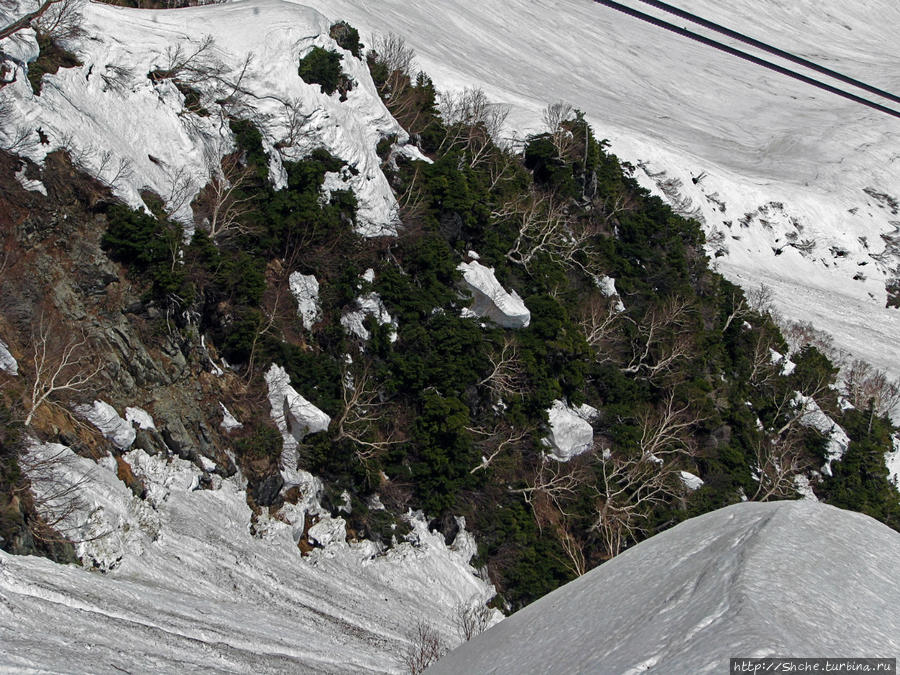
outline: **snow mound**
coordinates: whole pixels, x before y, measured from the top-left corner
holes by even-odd
[[[314,275],[304,275],[298,272],[293,272],[289,278],[289,284],[290,290],[298,305],[298,313],[306,330],[310,330],[321,315],[321,308],[319,304],[319,284]]]
[[[463,286],[472,293],[474,304],[467,311],[479,317],[486,318],[505,328],[526,328],[530,322],[530,313],[522,300],[515,291],[507,293],[495,277],[493,268],[488,268],[474,260],[467,263],[460,263],[457,268],[463,273]]]
[[[118,449],[129,448],[136,438],[136,432],[131,422],[122,418],[110,404],[100,400],[95,400],[91,406],[85,405],[78,405],[73,409],[78,415],[92,424]]]
[[[14,376],[18,374],[18,364],[16,360],[10,352],[6,343],[0,340],[0,370]]]
[[[11,118],[22,122],[0,130],[0,142],[24,128],[34,136],[21,152],[39,164],[48,153],[65,147],[77,164],[107,184],[132,207],[143,208],[141,189],[150,189],[162,197],[172,215],[190,227],[193,219],[190,202],[210,177],[222,156],[233,150],[234,140],[224,113],[260,123],[276,188],[286,184],[282,160],[298,160],[320,147],[347,163],[340,188],[352,188],[359,202],[357,229],[364,236],[395,235],[398,208],[375,149],[380,139],[396,134],[400,146],[409,138],[382,103],[364,62],[342,49],[328,36],[331,21],[314,9],[278,0],[241,0],[230,4],[169,10],[144,10],[83,2],[84,35],[66,43],[83,65],[45,76],[40,97],[33,94],[22,65],[6,59],[3,63],[16,67],[16,80],[3,89],[13,109]],[[322,93],[320,85],[303,82],[298,74],[298,60],[317,45],[341,54],[343,70],[354,83],[345,101]],[[181,80],[201,94],[201,103],[212,115],[200,115],[185,108],[185,97],[170,78],[151,80],[147,73],[168,69],[192,55]],[[0,42],[0,52],[25,41],[23,55],[30,61],[38,55],[33,32],[21,31],[17,39]],[[47,144],[37,143],[37,127],[46,134]],[[178,49],[182,58],[172,59]]]
[[[593,429],[589,421],[596,413],[596,409],[586,405],[573,410],[565,401],[555,400],[548,412],[551,431],[550,435],[543,441],[554,450],[549,456],[561,462],[566,462],[578,455],[590,450],[593,444]]]
[[[900,557],[900,534],[867,516],[808,501],[737,504],[685,522],[642,543],[521,610],[439,661],[428,673],[514,673],[555,672],[638,673],[725,673],[731,657],[801,656],[840,657],[863,655],[892,657],[900,653],[900,587],[896,583],[896,562]]]

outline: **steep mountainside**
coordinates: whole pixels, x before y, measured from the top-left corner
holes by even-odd
[[[606,564],[536,602],[445,657],[429,673],[601,672],[606,673],[719,673],[728,668],[729,658],[795,655],[841,658],[864,656],[895,659],[900,650],[900,616],[895,564],[900,551],[900,535],[869,518],[816,503],[737,504],[688,521],[639,545]]]
[[[833,335],[838,347],[898,376],[900,315],[887,307],[887,286],[900,275],[897,201],[900,197],[900,123],[891,117],[731,57],[586,0],[505,0],[489,3],[406,1],[311,0],[307,4],[346,18],[363,32],[402,34],[417,54],[417,65],[431,75],[440,88],[482,87],[492,101],[511,105],[510,130],[541,130],[541,112],[547,104],[562,100],[583,111],[601,138],[608,138],[616,155],[641,167],[639,180],[681,212],[702,219],[715,262],[730,279],[750,290],[764,283],[774,291],[778,308],[794,320],[808,321]],[[682,0],[679,7],[894,93],[900,90],[900,70],[892,29],[900,20],[900,5],[886,0],[860,2],[745,0],[724,4],[711,0]],[[635,0],[628,5],[678,24],[680,20]],[[690,24],[691,29],[745,50],[747,46]],[[799,68],[802,73],[822,79],[819,74]]]

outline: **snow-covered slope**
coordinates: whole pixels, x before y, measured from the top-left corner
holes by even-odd
[[[45,77],[41,95],[36,97],[23,73],[0,93],[11,105],[16,125],[6,125],[0,133],[0,142],[6,143],[22,129],[29,131],[29,142],[18,150],[37,162],[55,149],[66,148],[78,164],[110,185],[115,193],[135,208],[142,205],[140,191],[149,188],[163,198],[170,213],[190,226],[190,203],[223,155],[234,150],[233,138],[223,113],[252,121],[261,127],[276,182],[284,181],[281,159],[298,159],[321,146],[348,164],[344,176],[332,175],[328,187],[352,186],[360,202],[358,230],[367,236],[394,232],[397,204],[381,168],[376,146],[381,138],[396,134],[402,144],[408,137],[383,106],[364,63],[339,47],[328,35],[331,22],[316,10],[277,0],[248,0],[222,5],[171,10],[135,10],[97,3],[84,3],[84,36],[67,43],[83,64]],[[342,67],[355,83],[345,102],[323,93],[319,84],[305,84],[298,75],[298,60],[316,45],[341,53]],[[170,78],[152,81],[148,74],[158,70],[179,70],[180,79],[203,94],[201,101],[211,115],[185,110],[185,98]],[[25,31],[0,46],[30,60],[38,54],[33,32]],[[38,142],[37,128],[46,136],[47,144]]]
[[[900,313],[886,308],[885,280],[900,263],[900,216],[883,195],[900,200],[900,121],[700,45],[587,0],[496,0],[489,2],[414,0],[303,0],[329,15],[349,20],[364,32],[398,33],[416,50],[418,66],[432,75],[440,88],[482,87],[491,99],[511,105],[510,127],[520,132],[541,129],[541,111],[548,103],[563,100],[580,109],[621,158],[640,165],[636,177],[682,211],[702,218],[722,272],[745,287],[771,286],[778,308],[791,318],[810,321],[834,334],[838,346],[900,376]],[[900,91],[900,54],[895,47],[900,4],[886,0],[800,0],[791,3],[778,0],[682,0],[676,5],[895,93]],[[628,5],[671,21],[670,17],[633,0]],[[691,178],[707,174],[695,185]]]
[[[42,460],[55,481],[36,480],[37,495],[61,494],[60,486],[77,485],[74,504],[65,493],[49,506],[59,513],[69,504],[77,507],[64,531],[75,540],[87,567],[63,566],[42,558],[0,555],[0,672],[115,673],[204,671],[244,673],[307,672],[325,673],[400,672],[409,629],[417,621],[427,622],[450,644],[459,642],[452,619],[456,604],[483,603],[493,594],[491,586],[477,577],[468,562],[475,551],[475,541],[463,529],[449,548],[440,533],[430,533],[424,520],[413,516],[411,538],[384,553],[369,541],[347,543],[342,519],[318,512],[307,493],[299,504],[271,517],[265,510],[253,520],[238,478],[213,478],[212,489],[197,489],[202,472],[187,461],[131,450],[122,459],[147,490],[147,499],[137,499],[117,476],[116,462],[109,457],[97,464],[55,444],[36,445],[31,454]],[[307,515],[315,522],[308,532],[324,545],[303,557],[296,544],[297,526],[302,532]]]
[[[723,673],[731,657],[802,656],[837,657],[864,656],[891,658],[900,656],[900,589],[896,582],[896,566],[900,556],[900,534],[866,516],[811,502],[740,503],[688,521],[646,541],[543,598],[448,655],[428,673],[642,673]]]

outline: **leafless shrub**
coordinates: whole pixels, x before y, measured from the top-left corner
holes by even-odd
[[[454,148],[461,148],[469,166],[474,167],[486,162],[489,158],[491,148],[500,140],[500,134],[510,111],[509,106],[490,102],[482,89],[466,89],[460,92],[442,94],[439,103],[439,111],[448,131],[437,152],[442,155]]]
[[[762,283],[758,287],[746,292],[747,304],[751,310],[761,315],[770,315],[773,309],[774,291],[768,286]]]
[[[410,675],[421,675],[428,667],[436,662],[447,652],[448,648],[440,634],[431,626],[420,620],[411,630],[407,636],[409,643],[401,656],[403,664]]]
[[[71,336],[64,340],[61,334],[68,334],[68,328],[62,325],[50,325],[42,314],[36,333],[32,333],[33,361],[33,371],[27,415],[24,421],[25,426],[30,425],[35,414],[44,403],[49,402],[51,398],[63,393],[72,394],[84,391],[88,385],[102,370],[102,364],[93,365],[94,358],[85,335]]]
[[[454,608],[454,623],[460,638],[464,641],[468,641],[485,631],[490,623],[491,615],[491,610],[476,597],[468,602],[459,601]]]
[[[196,202],[199,206],[195,211],[195,217],[200,219],[210,238],[216,241],[238,234],[246,234],[252,230],[244,224],[244,217],[250,210],[250,198],[241,191],[253,174],[250,168],[241,164],[239,154],[233,153],[226,156],[216,163],[215,155],[208,157],[207,165],[211,178],[209,183],[199,194]]]
[[[847,399],[854,407],[864,410],[871,406],[874,412],[879,415],[890,415],[895,412],[900,401],[900,380],[890,380],[885,372],[874,368],[866,362],[857,359],[853,361],[843,374],[843,392]]]
[[[636,375],[651,380],[670,372],[676,363],[688,357],[692,352],[693,346],[690,324],[690,306],[684,299],[672,297],[650,308],[640,322],[636,324],[637,330],[631,345],[631,357],[622,372]]]
[[[134,75],[132,70],[128,67],[116,64],[107,64],[100,76],[104,83],[106,91],[113,91],[119,93],[123,93],[129,89],[133,80]]]
[[[795,478],[813,468],[813,464],[803,451],[802,436],[796,428],[781,438],[765,435],[761,436],[756,442],[756,465],[754,473],[759,485],[756,491],[750,498],[751,501],[767,501],[771,499],[783,499],[791,497],[796,491]]]
[[[574,148],[574,136],[564,123],[570,121],[574,114],[574,108],[569,104],[561,101],[548,105],[544,110],[542,116],[543,121],[558,154],[562,158],[569,158]]]
[[[477,386],[486,386],[492,393],[494,399],[498,401],[504,397],[514,397],[523,394],[526,385],[523,367],[518,355],[518,351],[515,339],[508,337],[504,337],[501,345],[489,352],[488,357],[491,364],[491,372],[479,382]]]
[[[60,40],[65,41],[79,36],[82,32],[82,11],[83,0],[60,0],[51,5],[41,16],[36,18],[31,22],[31,26],[40,34],[49,36],[55,41]]]

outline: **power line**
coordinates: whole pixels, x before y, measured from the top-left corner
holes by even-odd
[[[900,104],[900,97],[891,93],[826,67],[820,65],[807,59],[767,44],[738,32],[661,1],[657,0],[638,0],[644,3],[692,22],[772,54],[851,85]]]
[[[796,72],[746,52],[737,49],[684,28],[610,0],[593,0],[596,2],[649,23],[750,62],[821,89],[895,117],[900,118],[900,112],[815,79]]]

